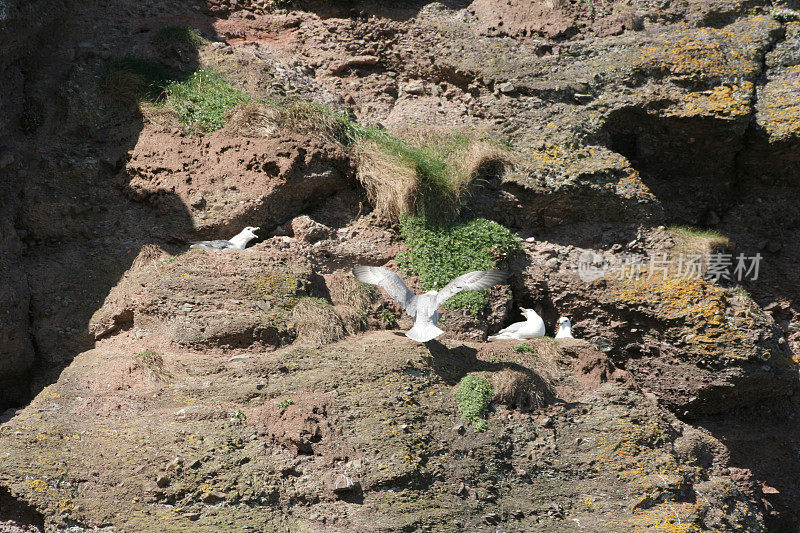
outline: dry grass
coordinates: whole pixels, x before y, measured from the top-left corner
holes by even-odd
[[[329,277],[326,283],[332,301],[334,305],[344,305],[360,311],[367,311],[378,298],[379,294],[372,286],[358,281],[350,272],[343,274],[336,274]]]
[[[141,76],[135,73],[126,70],[116,69],[108,72],[103,81],[103,90],[109,94],[114,95],[116,99],[124,103],[128,104],[137,102],[146,91],[147,85]]]
[[[147,350],[136,355],[134,364],[131,370],[140,370],[145,373],[149,380],[154,381],[168,381],[174,377],[165,367],[163,357],[159,354],[152,350]]]
[[[356,148],[357,178],[364,188],[368,198],[378,214],[392,220],[397,220],[401,214],[415,212],[415,203],[417,199],[417,192],[420,187],[420,178],[416,170],[385,151],[380,144],[371,140],[359,142]]]
[[[335,305],[334,310],[340,319],[345,331],[346,335],[352,335],[367,329],[367,314],[349,305]]]
[[[300,299],[293,309],[292,314],[298,342],[313,346],[320,346],[338,341],[346,335],[345,326],[333,306],[322,300],[307,297]]]
[[[519,344],[514,345],[514,355],[513,360],[525,367],[533,370],[539,375],[543,376],[548,379],[553,379],[560,374],[559,366],[565,359],[565,353],[558,340],[547,337],[531,339]]]
[[[678,258],[682,255],[687,260],[692,256],[699,256],[701,265],[700,274],[704,275],[708,267],[710,256],[728,250],[731,244],[729,238],[714,231],[704,230],[680,226],[669,227],[667,231],[673,238],[676,244],[669,252],[672,259],[671,264],[676,266]]]
[[[281,128],[280,112],[277,108],[262,103],[252,102],[237,107],[233,112],[225,128],[225,132],[233,136],[238,136],[254,138],[266,138],[275,135]]]
[[[136,270],[144,267],[152,263],[169,256],[170,254],[157,245],[153,244],[149,244],[144,246],[143,246],[139,253],[134,260],[131,267],[131,270]]]
[[[396,220],[403,214],[424,215],[430,218],[453,217],[458,214],[465,198],[469,195],[476,180],[505,173],[513,164],[512,154],[494,144],[466,133],[454,133],[431,127],[402,129],[396,137],[389,136],[360,139],[356,146],[357,175],[369,198],[379,214],[391,220]]]
[[[492,402],[501,403],[507,406],[519,408],[525,410],[534,410],[543,407],[552,401],[555,396],[551,386],[546,380],[533,371],[507,368],[493,373],[489,376],[493,386]]]

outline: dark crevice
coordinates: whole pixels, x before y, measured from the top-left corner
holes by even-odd
[[[0,486],[0,531],[5,531],[8,525],[11,531],[16,529],[27,532],[36,531],[44,531],[45,522],[44,515],[34,507],[23,501],[13,496],[11,492],[6,487]]]

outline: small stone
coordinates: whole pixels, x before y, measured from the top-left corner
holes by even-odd
[[[456,433],[460,434],[464,434],[465,432],[465,428],[464,424],[460,423],[452,427],[451,430]]]
[[[218,502],[224,499],[222,495],[214,492],[210,492],[203,495],[201,499],[204,503],[209,504],[213,504]]]
[[[551,417],[547,416],[548,417],[543,418],[540,423],[543,427],[548,428],[552,427],[553,423],[553,421]]]
[[[498,86],[498,89],[501,93],[506,94],[510,94],[515,92],[516,88],[513,83],[509,82],[504,82]]]
[[[425,88],[423,82],[418,80],[415,80],[408,83],[403,87],[403,91],[408,94],[415,95],[421,95],[425,93]]]
[[[500,522],[500,516],[496,513],[489,513],[485,515],[484,514],[483,520],[488,524],[494,525]]]
[[[168,486],[170,482],[170,478],[169,476],[165,474],[160,474],[156,479],[156,485],[161,488],[164,488]]]

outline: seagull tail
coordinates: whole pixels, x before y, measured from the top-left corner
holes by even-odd
[[[498,340],[503,340],[516,339],[520,338],[514,335],[501,332],[497,334],[492,336],[489,336],[487,340],[491,341]]]
[[[444,331],[432,324],[422,324],[416,323],[405,335],[413,340],[422,343],[429,341],[444,333]]]

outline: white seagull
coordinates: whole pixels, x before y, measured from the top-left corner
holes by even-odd
[[[554,338],[573,338],[571,327],[571,323],[569,319],[565,317],[560,317],[558,321],[558,330]]]
[[[514,323],[498,332],[497,334],[488,337],[489,341],[509,339],[513,339],[520,340],[541,337],[545,337],[545,325],[543,319],[537,314],[535,310],[522,308],[521,309],[526,320],[521,322]]]
[[[244,249],[250,241],[258,237],[254,232],[260,229],[257,227],[245,227],[241,232],[229,240],[200,241],[192,243],[191,248],[206,248],[206,249],[219,251],[229,249]]]
[[[429,341],[444,333],[441,329],[436,326],[440,316],[438,312],[438,308],[457,293],[466,290],[483,290],[505,281],[510,273],[506,271],[493,270],[489,271],[475,271],[464,274],[454,279],[439,291],[429,291],[421,295],[415,295],[406,285],[398,274],[382,267],[360,266],[354,266],[353,272],[356,278],[363,282],[383,287],[389,295],[401,305],[409,316],[415,319],[414,327],[406,333],[407,337],[421,343]]]

